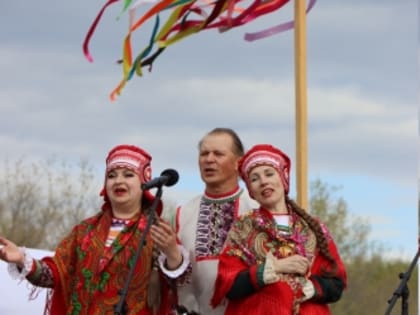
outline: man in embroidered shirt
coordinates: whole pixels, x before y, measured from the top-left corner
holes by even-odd
[[[256,206],[246,193],[240,188],[239,183],[238,161],[244,153],[244,149],[241,140],[235,132],[228,128],[215,128],[204,136],[199,143],[199,166],[201,178],[205,184],[205,190],[203,194],[196,197],[177,209],[176,220],[177,233],[182,245],[189,251],[192,264],[192,270],[191,284],[178,288],[179,303],[188,309],[204,315],[220,315],[224,313],[224,306],[220,306],[214,309],[209,305],[213,292],[213,285],[215,281],[219,254],[222,249],[228,232],[234,219],[239,215],[250,210]]]

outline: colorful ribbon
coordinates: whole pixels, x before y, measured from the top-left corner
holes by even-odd
[[[136,74],[142,77],[142,67],[147,66],[151,67],[158,56],[171,45],[204,30],[217,29],[221,32],[246,24],[262,16],[273,12],[281,8],[291,0],[252,0],[246,7],[243,0],[139,0],[133,5],[132,0],[124,0],[123,7],[118,19],[127,11],[129,16],[129,29],[123,43],[122,59],[121,60],[123,78],[116,88],[110,93],[111,100],[115,100],[116,96],[120,94],[127,82]],[[133,33],[153,17],[155,20],[153,29],[147,45],[141,51],[133,60],[133,51],[131,39]],[[254,41],[294,28],[294,22],[290,21],[253,33],[246,33],[244,38],[248,41]],[[104,12],[108,7],[120,0],[108,0],[97,15],[88,31],[83,44],[83,51],[88,61],[93,62],[89,49],[89,43]],[[144,13],[139,19],[135,18],[136,10],[146,4],[151,4],[151,8]],[[160,16],[163,12],[171,10],[165,23],[160,24]],[[310,0],[306,12],[310,11],[317,0]]]
[[[253,33],[246,33],[244,37],[246,41],[253,41],[268,37],[290,29],[294,28],[294,21],[289,21],[261,31]],[[316,1],[317,0],[310,0],[310,1],[306,10],[306,15],[311,10],[314,5]]]

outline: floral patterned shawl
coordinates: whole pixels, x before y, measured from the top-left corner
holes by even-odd
[[[111,211],[101,211],[101,212],[77,225],[72,231],[58,246],[54,257],[43,259],[49,266],[53,273],[55,284],[49,311],[51,315],[97,315],[114,314],[114,307],[118,302],[120,297],[118,293],[123,288],[131,266],[134,262],[134,258],[143,232],[146,226],[146,216],[142,214],[138,219],[131,222],[118,236],[110,247],[105,247],[105,242],[107,238],[112,218]],[[128,311],[127,315],[148,315],[153,313],[146,305],[147,295],[147,288],[152,268],[153,243],[148,235],[136,266],[126,299]],[[168,314],[168,302],[164,295],[159,315]]]
[[[331,269],[331,263],[317,251],[316,243],[316,236],[304,220],[292,211],[290,224],[292,233],[284,233],[277,225],[272,215],[268,210],[261,208],[240,217],[234,224],[230,232],[223,252],[220,258],[218,272],[212,304],[217,306],[222,301],[232,286],[238,274],[242,271],[249,269],[251,278],[256,275],[257,267],[264,263],[267,252],[271,252],[273,256],[280,259],[290,255],[297,254],[307,257],[311,263],[310,275],[320,274],[323,269]],[[284,274],[279,281],[256,288],[256,292],[242,299],[229,301],[225,314],[280,315],[302,314],[309,315],[320,315],[330,314],[327,304],[314,303],[310,301],[301,303],[303,295],[302,287],[306,277],[289,274]],[[345,277],[345,272],[336,248],[326,229],[322,224],[324,232],[329,240],[329,248],[334,258],[336,258],[339,265],[337,276]]]

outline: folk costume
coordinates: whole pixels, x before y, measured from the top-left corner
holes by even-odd
[[[238,216],[246,212],[253,205],[253,201],[249,197],[239,186],[234,191],[220,196],[210,195],[205,193],[196,197],[183,206],[177,209],[176,218],[176,226],[177,234],[183,247],[188,251],[192,266],[192,274],[190,283],[178,287],[178,292],[179,304],[185,306],[188,310],[198,312],[203,315],[220,315],[224,314],[225,306],[221,305],[216,308],[211,308],[210,301],[214,289],[213,285],[216,280],[218,260],[228,233],[233,222]]]
[[[56,249],[54,257],[47,257],[40,260],[35,260],[29,257],[25,257],[25,270],[19,270],[30,282],[36,286],[52,288],[52,293],[47,304],[46,314],[57,315],[114,315],[116,306],[120,300],[119,291],[123,288],[140,242],[141,236],[146,227],[148,218],[148,210],[154,198],[148,191],[143,191],[142,210],[136,217],[129,220],[118,219],[113,217],[110,203],[104,187],[101,194],[104,198],[104,203],[101,212],[75,226],[69,235],[62,240]],[[173,314],[171,309],[174,299],[170,294],[169,285],[171,278],[161,272],[162,268],[157,260],[158,253],[149,234],[148,234],[135,269],[125,301],[126,305],[127,315],[164,315]],[[120,167],[132,169],[139,175],[141,182],[149,181],[151,177],[151,155],[136,146],[122,145],[113,149],[109,154],[106,160],[106,175],[110,170]],[[189,260],[184,254],[184,261],[178,270],[187,270]],[[159,204],[157,211],[158,216],[162,211],[163,205]],[[148,300],[153,299],[158,302],[151,306]],[[157,290],[152,288],[152,283],[158,284]]]
[[[260,207],[241,216],[234,223],[230,231],[223,251],[219,259],[218,273],[212,303],[214,307],[227,302],[226,315],[236,314],[247,315],[330,315],[328,304],[338,300],[346,284],[346,272],[333,239],[325,226],[314,218],[328,244],[329,259],[321,253],[318,244],[317,236],[308,222],[294,209],[295,205],[286,197],[289,212],[282,214],[274,214],[268,210]],[[265,164],[273,167],[279,172],[286,196],[289,191],[289,180],[290,160],[283,152],[269,145],[259,145],[254,147],[241,159],[240,164],[241,175],[249,187],[250,182],[248,176],[251,169],[256,166]],[[280,274],[276,272],[274,266],[276,261],[295,254],[307,257],[310,262],[310,269],[307,275],[289,274]]]

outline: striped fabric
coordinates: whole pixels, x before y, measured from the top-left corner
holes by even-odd
[[[105,247],[110,247],[119,234],[130,222],[130,220],[126,220],[122,219],[112,218],[112,221],[107,239],[105,243]]]

